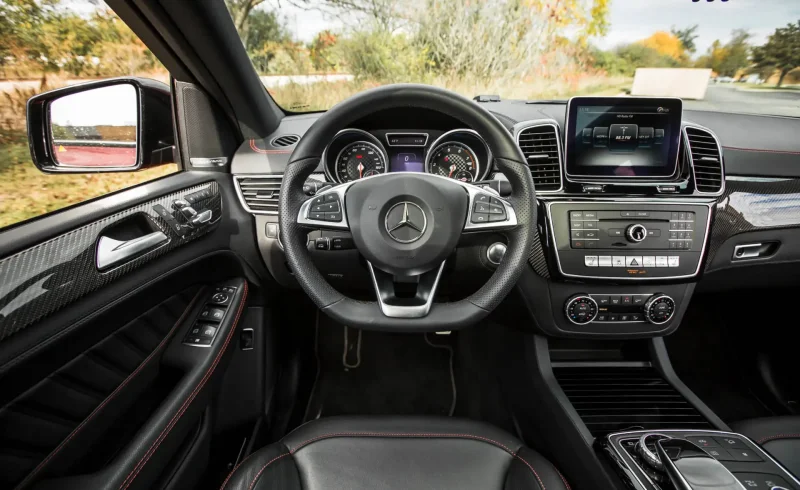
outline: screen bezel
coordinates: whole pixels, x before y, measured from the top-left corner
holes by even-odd
[[[564,165],[567,178],[574,181],[587,182],[627,181],[666,182],[675,180],[679,174],[679,162],[680,142],[682,131],[682,100],[678,98],[660,97],[595,97],[577,96],[569,99],[567,107],[567,115],[564,148]],[[666,161],[673,162],[672,168],[655,175],[620,176],[601,173],[586,174],[580,173],[574,173],[575,165],[570,159],[570,155],[575,153],[575,137],[577,113],[578,107],[616,106],[625,107],[640,106],[643,102],[649,105],[656,105],[668,107],[673,116],[670,123],[670,147]],[[605,168],[610,172],[617,167],[610,166]]]

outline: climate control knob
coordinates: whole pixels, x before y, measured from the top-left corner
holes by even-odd
[[[587,324],[594,320],[598,313],[598,306],[595,300],[588,295],[577,295],[570,298],[565,305],[565,313],[568,319],[573,323],[579,325]]]
[[[668,322],[675,313],[676,307],[675,301],[669,296],[662,294],[655,294],[644,304],[644,315],[646,320],[651,323],[659,325]]]
[[[644,225],[640,224],[633,224],[628,227],[626,232],[626,236],[630,242],[637,243],[643,241],[647,236],[647,230]]]

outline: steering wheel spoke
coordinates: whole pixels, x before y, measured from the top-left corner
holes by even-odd
[[[398,277],[380,270],[367,260],[368,269],[371,275],[381,311],[386,317],[411,319],[424,317],[428,315],[433,304],[433,300],[445,265],[445,260],[437,267],[422,274]]]
[[[297,218],[297,223],[302,226],[319,229],[350,230],[345,205],[345,193],[352,183],[347,183],[327,189],[307,200],[301,206]]]
[[[474,185],[468,184],[463,184],[469,194],[469,208],[466,222],[464,228],[464,232],[494,231],[516,227],[518,223],[516,213],[513,206],[507,201],[494,194]]]

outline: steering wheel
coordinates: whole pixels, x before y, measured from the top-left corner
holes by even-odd
[[[536,225],[535,190],[525,159],[508,130],[492,115],[473,101],[446,90],[424,85],[398,84],[379,87],[358,94],[340,103],[319,118],[298,142],[285,171],[280,192],[280,216],[281,236],[288,263],[300,285],[322,311],[340,323],[364,329],[394,331],[435,331],[460,329],[478,322],[491,312],[513,288],[527,263]],[[426,173],[397,172],[372,176],[330,188],[310,198],[303,193],[303,183],[318,166],[324,149],[336,133],[352,122],[375,111],[401,107],[428,108],[447,114],[463,122],[479,133],[489,146],[497,167],[508,179],[513,192],[508,200],[475,185]],[[439,303],[433,301],[446,260],[455,249],[461,234],[487,232],[503,232],[507,239],[507,250],[501,263],[486,283],[472,295],[460,301]],[[330,286],[313,263],[307,247],[307,234],[313,228],[351,231],[355,247],[367,261],[379,301],[367,302],[351,299]],[[395,282],[415,282],[418,290],[413,298],[395,294]]]

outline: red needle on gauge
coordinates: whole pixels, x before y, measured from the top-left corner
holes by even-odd
[[[363,174],[364,167],[362,163],[359,163],[358,167],[357,168],[359,171],[359,179],[362,178]]]
[[[453,173],[457,170],[457,167],[454,163],[450,168],[450,172],[448,176],[450,178],[452,178]]]

